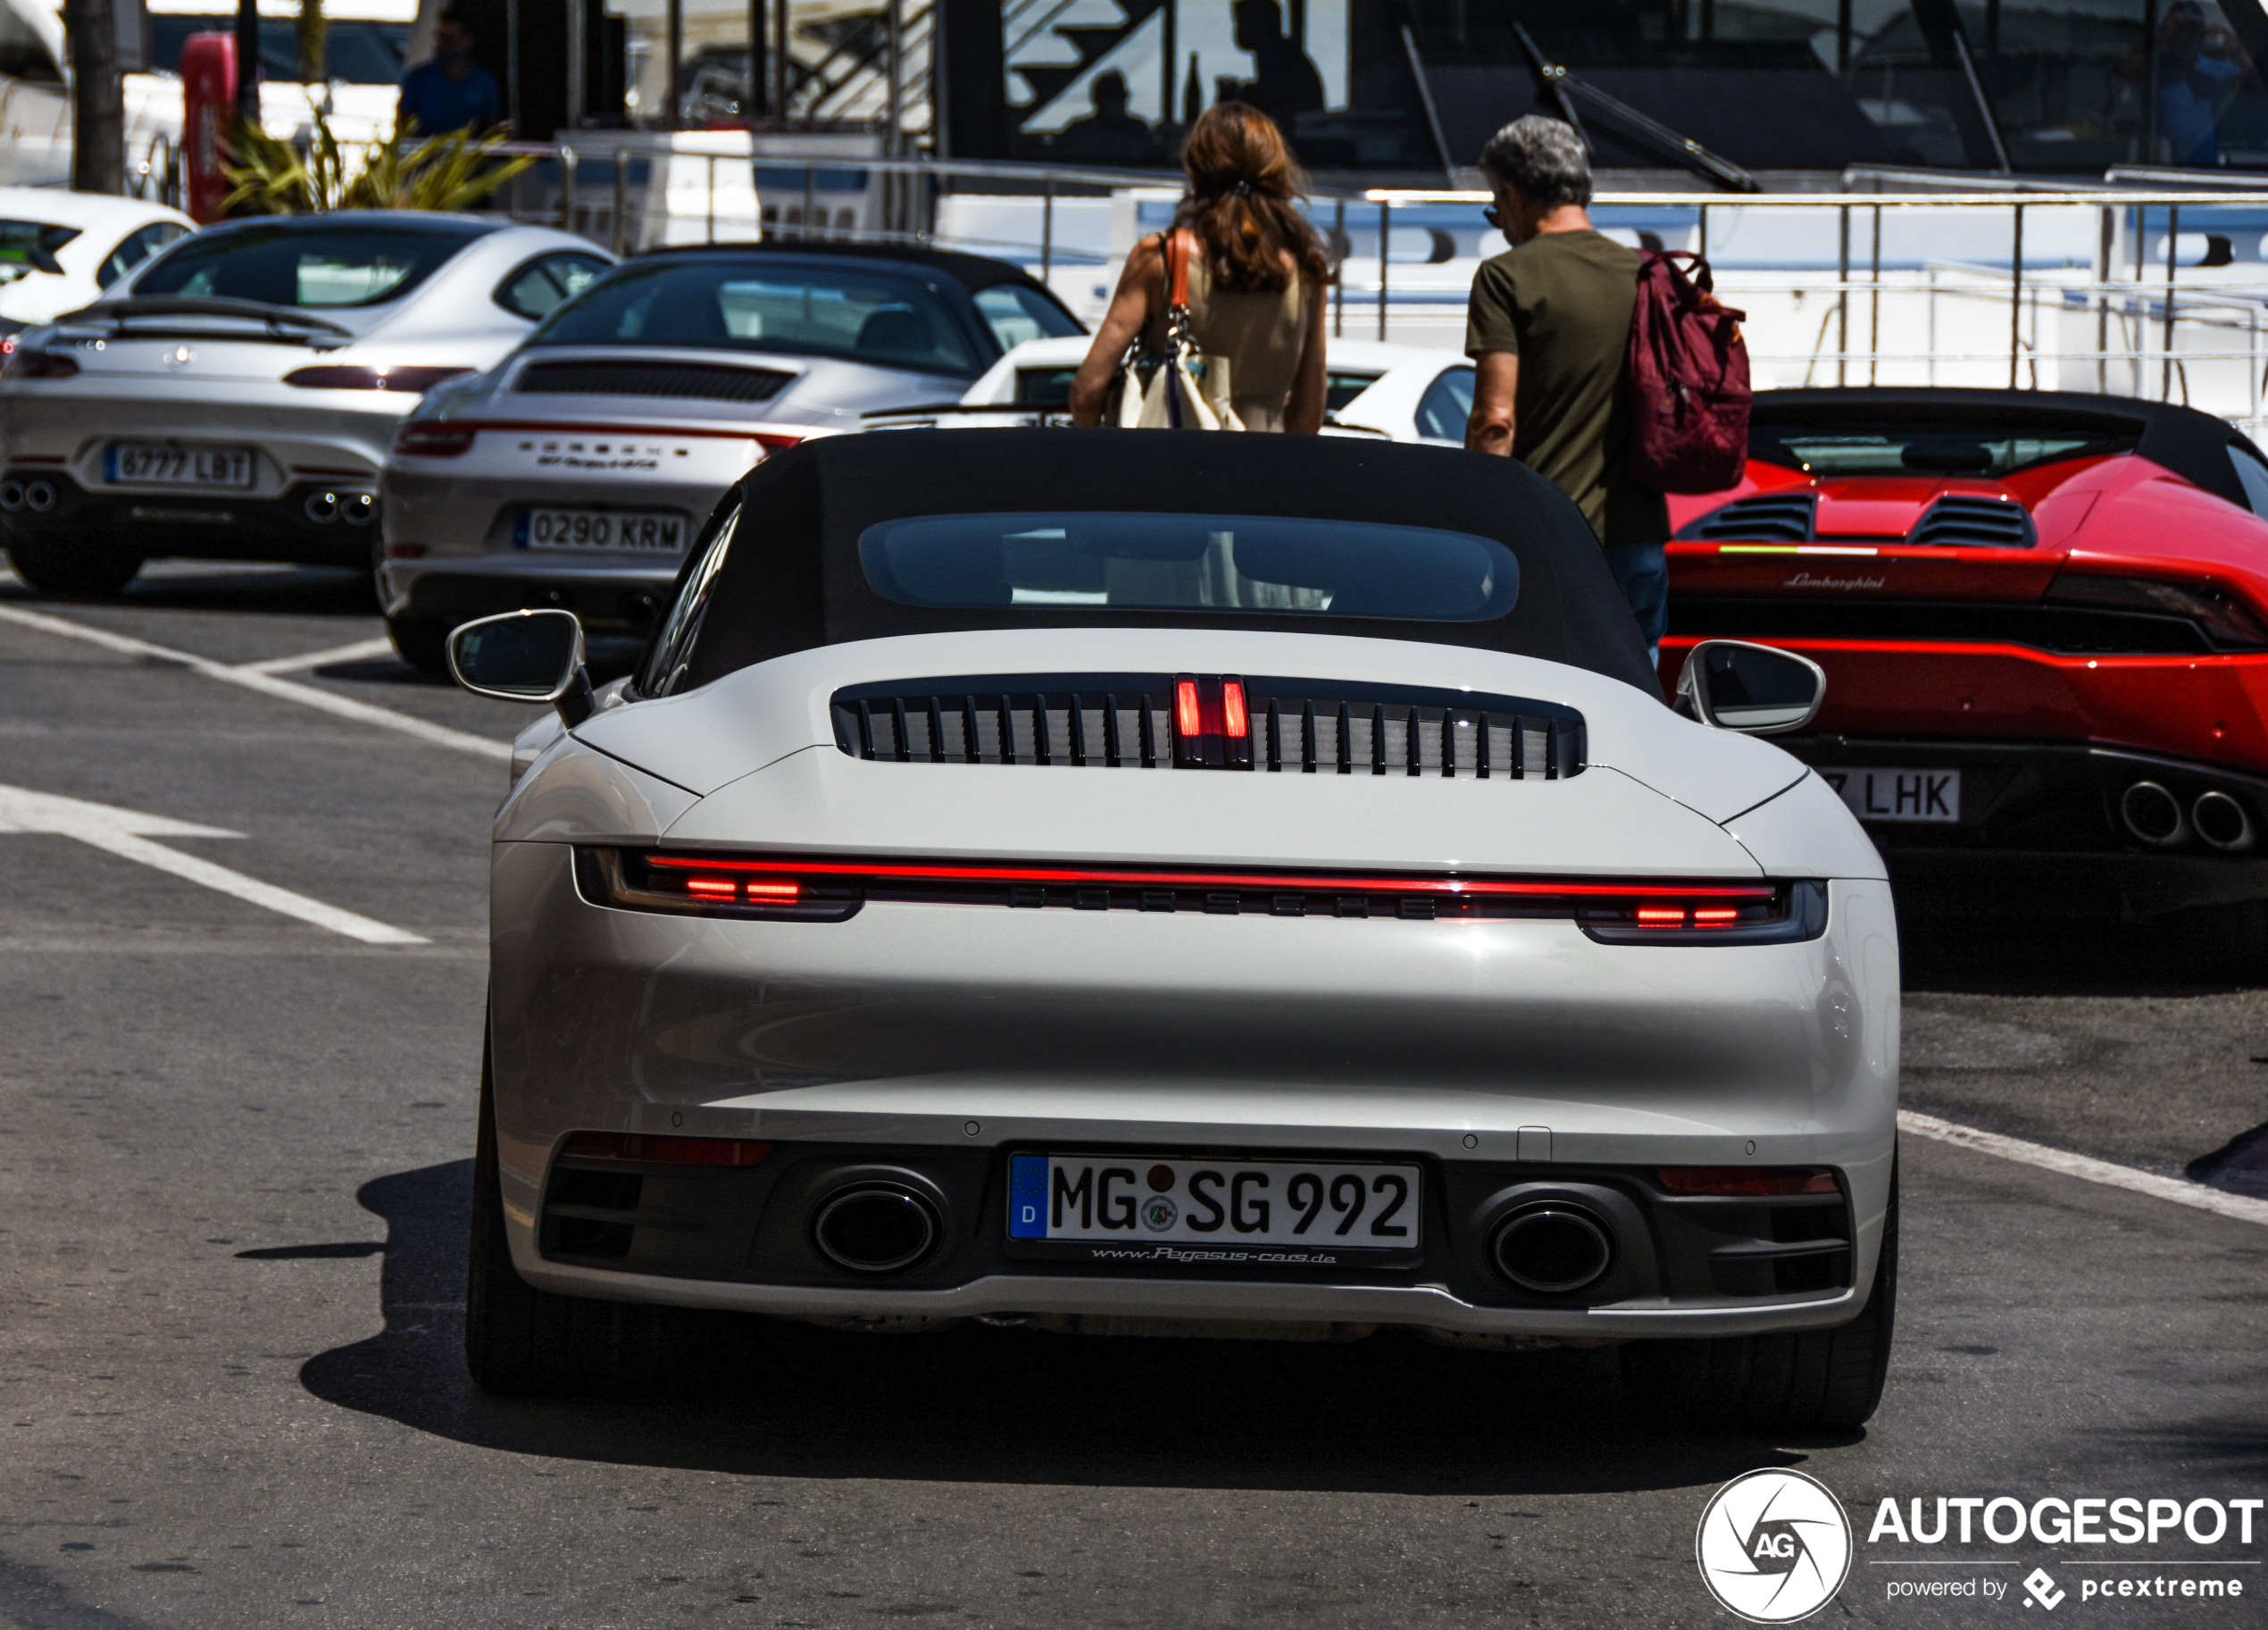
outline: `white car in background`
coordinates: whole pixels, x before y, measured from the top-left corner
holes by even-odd
[[[376,551],[379,479],[396,423],[435,383],[495,365],[538,321],[611,263],[613,257],[570,234],[472,215],[374,212],[226,222],[180,241],[117,281],[96,303],[22,333],[0,373],[0,525],[18,575],[53,593],[115,593],[153,556],[177,556],[370,565]]]
[[[1445,349],[1332,338],[1326,347],[1326,434],[1377,436],[1397,441],[1462,445],[1472,396],[1473,367],[1469,358]],[[1088,339],[1075,337],[1027,340],[995,364],[955,403],[885,410],[865,415],[871,429],[1030,425],[1067,422],[1070,380],[1087,354]]]
[[[190,217],[166,206],[137,199],[37,188],[0,188],[0,338],[87,305],[157,251],[197,230]]]

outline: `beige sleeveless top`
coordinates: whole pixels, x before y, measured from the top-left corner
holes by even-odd
[[[1188,292],[1193,332],[1202,355],[1229,358],[1233,405],[1247,430],[1283,431],[1286,401],[1302,359],[1315,288],[1296,274],[1282,291],[1216,291],[1212,286],[1209,268],[1202,253],[1192,255],[1188,272]],[[1163,309],[1153,318],[1145,348],[1162,352],[1165,340]]]

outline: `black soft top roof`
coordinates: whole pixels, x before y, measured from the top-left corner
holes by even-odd
[[[1598,542],[1575,506],[1550,483],[1513,460],[1409,445],[1304,436],[1005,429],[888,431],[817,439],[758,464],[721,503],[711,529],[739,501],[744,521],[713,585],[683,684],[697,687],[749,665],[817,646],[882,637],[969,630],[1059,627],[1245,628],[1405,639],[1514,653],[1590,670],[1659,695],[1645,646]],[[882,599],[868,584],[857,554],[860,534],[879,522],[906,516],[1008,512],[1118,511],[1305,517],[1440,527],[1497,539],[1515,555],[1522,577],[1513,610],[1488,622],[1422,622],[1243,612],[1113,611],[1099,607],[915,607]],[[705,548],[696,545],[684,570],[696,570]]]
[[[1828,389],[1776,389],[1756,393],[1752,412],[1755,422],[1824,424],[1907,418],[1945,427],[2015,421],[2112,437],[2137,439],[2136,454],[2242,507],[2247,500],[2226,450],[2232,444],[2252,448],[2253,443],[2222,419],[2184,405],[2111,395],[2017,390],[1922,388],[1850,388]]]

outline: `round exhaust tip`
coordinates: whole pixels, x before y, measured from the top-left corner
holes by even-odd
[[[2192,807],[2190,819],[2201,839],[2214,848],[2232,852],[2252,848],[2255,834],[2249,815],[2242,804],[2228,793],[2214,789],[2201,795]],[[0,493],[0,503],[4,503],[4,495]]]
[[[308,518],[318,524],[328,524],[338,517],[340,502],[335,494],[324,492],[312,495],[304,501],[304,509]]]
[[[359,526],[370,524],[377,516],[377,499],[373,493],[351,494],[340,502],[338,512],[341,519],[350,525]]]
[[[25,500],[24,486],[20,481],[10,481],[0,483],[0,511],[13,512],[22,509]]]
[[[1515,1286],[1539,1294],[1563,1294],[1584,1289],[1604,1276],[1613,1262],[1613,1241],[1605,1226],[1588,1212],[1564,1203],[1547,1203],[1520,1210],[1497,1227],[1490,1241],[1489,1253],[1499,1272]]]
[[[2130,784],[2121,796],[2119,808],[2122,820],[2132,836],[2155,847],[2169,847],[2180,843],[2188,834],[2187,821],[2180,803],[2165,787],[2155,782],[2144,781]]]
[[[27,507],[36,512],[44,513],[52,509],[56,499],[55,489],[46,481],[35,481],[26,484],[23,489],[23,502]]]
[[[830,1196],[813,1212],[813,1240],[822,1255],[840,1267],[863,1274],[886,1274],[911,1267],[926,1257],[936,1244],[939,1233],[937,1215],[928,1201],[909,1189],[890,1183],[850,1187]]]

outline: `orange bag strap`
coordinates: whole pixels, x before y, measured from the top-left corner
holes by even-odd
[[[1189,236],[1184,230],[1174,230],[1168,234],[1166,249],[1170,291],[1169,306],[1186,307],[1188,304],[1188,272],[1190,250]]]

